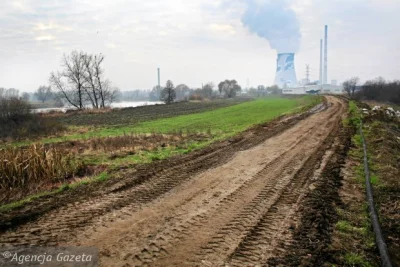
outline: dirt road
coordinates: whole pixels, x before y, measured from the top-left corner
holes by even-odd
[[[102,266],[262,266],[270,258],[282,252],[281,245],[291,241],[293,230],[297,227],[301,213],[299,207],[306,193],[314,188],[314,183],[338,144],[337,132],[346,109],[345,103],[335,97],[327,97],[327,107],[312,114],[290,117],[246,132],[239,138],[224,142],[196,154],[169,162],[168,166],[154,166],[152,170],[147,169],[133,174],[136,178],[122,180],[108,188],[100,195],[59,207],[28,223],[23,224],[13,231],[6,232],[0,238],[0,245],[16,244],[68,245],[96,246],[100,251]]]

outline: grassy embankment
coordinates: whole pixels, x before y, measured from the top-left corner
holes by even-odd
[[[395,266],[400,265],[400,246],[398,240],[400,240],[400,217],[398,211],[400,204],[400,170],[399,166],[400,158],[400,127],[397,118],[386,115],[384,110],[375,112],[368,111],[371,114],[361,114],[355,102],[351,101],[349,119],[345,121],[345,125],[352,127],[357,131],[354,135],[352,141],[352,147],[349,154],[347,173],[344,182],[342,198],[345,206],[338,208],[339,220],[336,226],[334,237],[336,245],[336,260],[339,265],[350,266],[380,266],[379,254],[375,244],[375,238],[372,228],[365,193],[365,174],[364,169],[362,140],[358,130],[361,120],[363,120],[363,131],[368,151],[368,159],[375,204],[391,258]]]
[[[379,112],[381,113],[366,117],[363,129],[367,145],[370,165],[371,177],[374,199],[381,226],[391,259],[394,266],[400,266],[400,214],[399,212],[400,206],[400,127],[399,120],[386,115],[384,111]]]
[[[338,220],[333,235],[333,239],[332,250],[334,251],[335,262],[342,266],[375,266],[376,259],[375,254],[375,244],[365,194],[365,177],[363,161],[363,151],[361,137],[358,131],[362,118],[362,116],[355,102],[349,101],[349,113],[348,117],[344,122],[344,127],[349,127],[354,134],[352,140],[352,146],[349,152],[348,161],[345,174],[341,196],[342,196],[343,205],[337,208]]]
[[[68,142],[87,142],[95,138],[106,139],[120,137],[132,133],[136,136],[145,135],[152,135],[156,136],[161,134],[174,135],[189,136],[194,133],[203,133],[206,138],[183,139],[183,142],[172,145],[168,143],[164,144],[159,144],[150,148],[139,149],[135,147],[116,156],[111,155],[104,151],[98,151],[90,150],[84,153],[76,154],[76,158],[86,163],[86,164],[108,166],[105,172],[98,174],[96,177],[79,180],[79,184],[86,184],[93,181],[106,180],[109,176],[109,171],[113,169],[114,171],[118,170],[120,166],[133,166],[139,163],[146,163],[167,158],[176,155],[185,154],[197,149],[202,148],[218,140],[228,138],[239,133],[254,125],[269,121],[283,114],[294,113],[314,105],[320,102],[321,98],[313,96],[308,96],[294,99],[278,98],[266,98],[201,113],[192,114],[141,122],[137,124],[112,127],[103,127],[80,134],[73,134],[61,137],[56,137],[41,139],[40,143],[50,143],[56,146]],[[66,180],[61,190],[68,189],[73,186],[74,180]],[[14,143],[15,146],[27,145],[27,143]]]

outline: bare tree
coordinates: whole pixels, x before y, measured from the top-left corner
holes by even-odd
[[[150,93],[150,100],[155,101],[159,101],[161,97],[162,87],[157,85],[156,87],[155,85]]]
[[[22,94],[22,95],[21,99],[26,102],[29,102],[30,98],[30,97],[29,93],[25,92]]]
[[[266,92],[266,87],[263,85],[259,85],[257,88],[257,95],[260,96],[265,96]]]
[[[85,73],[84,78],[86,82],[86,86],[84,89],[87,95],[88,99],[91,103],[93,108],[99,109],[100,95],[98,92],[98,87],[96,82],[95,71],[95,65],[96,65],[94,61],[96,59],[91,55],[85,55],[84,59]]]
[[[94,55],[93,66],[94,73],[97,89],[101,103],[101,107],[104,108],[106,107],[106,102],[113,102],[113,91],[110,80],[104,80],[104,71],[101,66],[101,65],[104,60],[104,56],[100,54],[101,55],[95,56]]]
[[[171,80],[168,80],[164,89],[162,90],[160,100],[164,101],[166,104],[170,104],[173,103],[176,97],[176,93],[174,89],[174,86]]]
[[[116,101],[121,94],[120,90],[116,87],[112,85],[112,84],[109,80],[105,80],[105,81],[101,83],[101,89],[100,93],[101,99],[100,97],[101,103],[101,108],[105,108],[109,106],[112,103]]]
[[[79,98],[76,97],[77,94],[76,91],[63,81],[63,74],[58,72],[59,73],[56,73],[52,72],[49,79],[50,84],[59,92],[60,97],[64,99],[72,106],[78,109],[82,109],[79,104]]]
[[[348,97],[353,97],[355,93],[355,91],[357,87],[358,81],[359,83],[359,78],[357,77],[352,77],[352,78],[343,82],[343,87],[345,91],[350,96]]]
[[[52,72],[49,80],[51,85],[57,89],[61,94],[64,99],[71,105],[79,109],[83,109],[85,105],[84,106],[85,97],[84,99],[85,85],[85,64],[84,66],[85,58],[85,54],[82,52],[73,51],[70,55],[63,55],[62,63],[63,71],[56,73]]]
[[[190,89],[186,84],[181,84],[177,86],[176,86],[175,90],[176,94],[176,97],[177,101],[180,101],[188,98],[189,97]]]
[[[220,94],[224,91],[225,97],[231,98],[235,97],[237,93],[241,91],[241,87],[240,86],[237,82],[236,80],[226,80],[218,84],[218,86]]]
[[[210,82],[206,84],[202,89],[202,93],[204,97],[211,99],[213,95],[213,90],[215,86],[214,83]]]
[[[221,82],[218,84],[218,90],[220,95],[222,95],[223,92],[227,90],[226,89],[230,86],[228,85],[229,81],[230,80],[226,80]]]
[[[281,94],[282,90],[276,85],[272,85],[274,86],[270,86],[266,88],[266,91],[270,94]]]
[[[7,89],[5,88],[0,88],[0,99],[2,98],[9,99],[14,98],[18,98],[19,96],[19,90],[12,88]]]
[[[43,85],[39,87],[34,94],[37,99],[43,103],[47,100],[51,98],[52,97],[52,93],[51,88],[52,87]]]
[[[62,65],[64,71],[56,73],[52,72],[50,78],[51,85],[57,89],[62,97],[71,105],[79,109],[83,109],[87,103],[90,103],[93,108],[104,108],[113,101],[114,101],[117,90],[112,86],[110,81],[104,78],[104,71],[102,67],[102,63],[105,57],[101,54],[97,55],[92,55],[82,52],[73,51],[69,56],[64,55]]]

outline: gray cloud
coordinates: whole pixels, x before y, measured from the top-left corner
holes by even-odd
[[[259,36],[268,40],[271,48],[276,49],[279,53],[296,52],[299,50],[301,34],[300,33],[300,26],[295,12],[290,7],[288,1],[284,0],[280,1],[272,0],[247,0],[246,2],[247,6],[242,18],[242,22],[250,31],[255,33]]]

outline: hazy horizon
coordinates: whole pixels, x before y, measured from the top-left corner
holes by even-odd
[[[104,65],[107,77],[121,90],[150,89],[157,84],[157,68],[161,67],[161,80],[163,85],[169,78],[177,85],[183,83],[195,89],[208,82],[218,83],[226,79],[235,79],[243,86],[272,85],[275,77],[277,46],[291,43],[296,51],[295,63],[298,81],[305,78],[305,64],[311,64],[311,80],[319,80],[319,42],[323,36],[324,24],[329,25],[329,68],[328,80],[336,79],[340,82],[352,76],[359,76],[362,81],[380,76],[388,80],[399,79],[398,72],[400,68],[400,26],[397,15],[400,11],[400,1],[390,0],[345,1],[299,0],[286,1],[250,0],[221,1],[203,0],[181,1],[177,0],[133,1],[122,0],[110,1],[69,0],[61,1],[10,0],[0,3],[0,57],[2,61],[0,68],[0,87],[15,88],[21,91],[33,92],[42,84],[48,84],[49,72],[60,70],[61,55],[76,50],[91,53],[102,53],[106,57]],[[290,42],[282,42],[282,33],[290,31]],[[279,30],[271,33],[271,28]],[[281,39],[273,40],[277,36]]]

